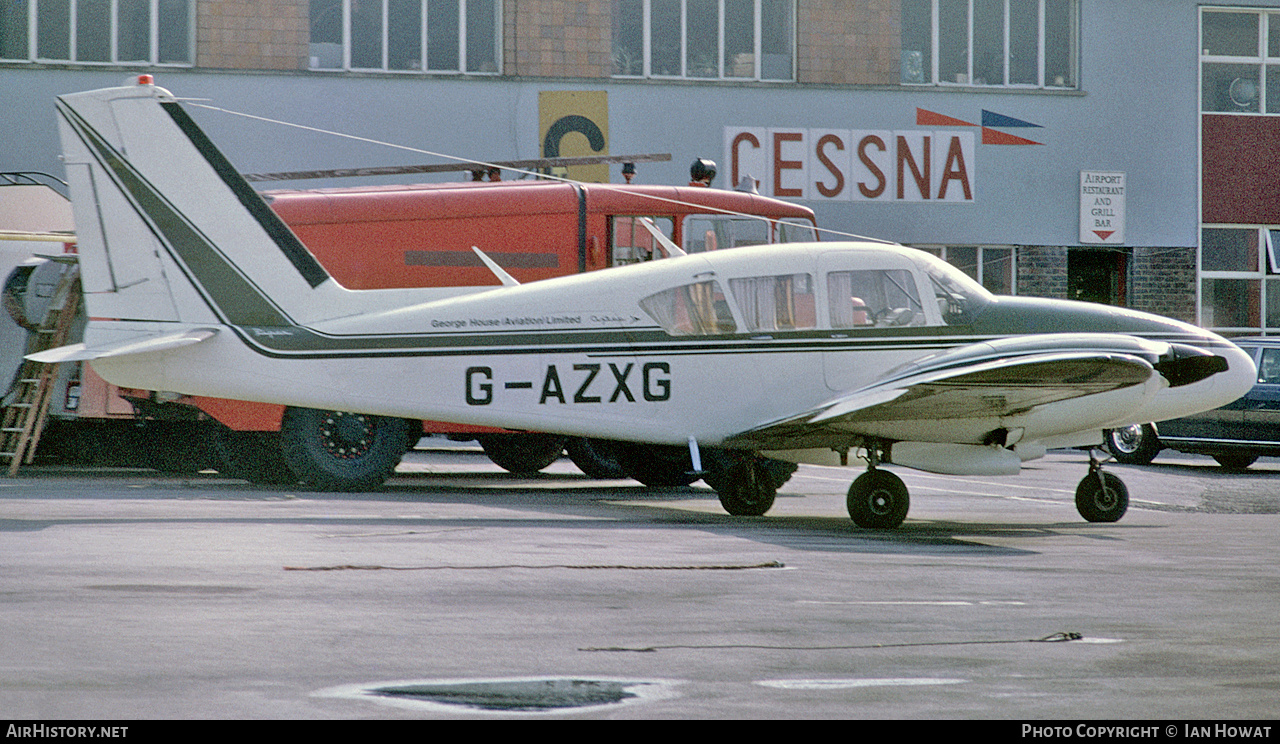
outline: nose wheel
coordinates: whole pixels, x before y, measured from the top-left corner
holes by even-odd
[[[857,526],[867,528],[890,529],[901,526],[909,509],[908,488],[898,476],[888,471],[872,468],[854,480],[848,492],[847,507],[850,516]]]
[[[1091,452],[1089,472],[1078,484],[1075,497],[1078,512],[1089,522],[1107,523],[1118,521],[1126,513],[1129,501],[1127,487],[1118,476],[1102,470],[1101,464]]]

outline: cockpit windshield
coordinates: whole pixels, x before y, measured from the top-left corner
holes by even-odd
[[[929,277],[938,307],[945,323],[949,325],[963,325],[972,323],[974,319],[995,297],[977,282],[957,268],[927,253],[919,252],[913,254],[912,258]]]

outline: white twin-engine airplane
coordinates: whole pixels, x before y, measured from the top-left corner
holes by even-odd
[[[520,285],[493,265],[503,287],[348,291],[336,282],[236,172],[167,91],[141,80],[138,85],[62,96],[56,104],[73,203],[89,324],[83,344],[43,353],[41,361],[88,359],[105,379],[121,386],[407,418],[458,422],[640,443],[704,476],[732,515],[761,515],[771,507],[778,484],[767,459],[847,465],[851,450],[869,465],[848,491],[848,512],[861,526],[891,528],[904,521],[909,503],[906,485],[882,463],[948,474],[1012,474],[1048,448],[1101,446],[1103,429],[1182,416],[1231,402],[1256,380],[1251,360],[1227,340],[1182,322],[1102,305],[992,295],[950,265],[916,249],[868,242],[773,245],[703,253]],[[1077,509],[1089,521],[1116,521],[1127,510],[1127,488],[1089,454],[1089,472],[1077,488]]]

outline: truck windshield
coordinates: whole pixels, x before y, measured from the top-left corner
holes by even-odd
[[[808,221],[790,220],[782,220],[777,223],[777,243],[816,242],[818,239],[814,225]]]
[[[770,242],[770,222],[764,218],[706,215],[691,215],[684,218],[682,247],[688,254],[742,246],[765,244]]]

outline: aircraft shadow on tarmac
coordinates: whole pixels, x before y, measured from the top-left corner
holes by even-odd
[[[358,524],[393,523],[400,527],[501,528],[696,529],[796,550],[851,553],[986,556],[1034,555],[1037,551],[984,542],[1077,535],[1103,539],[1089,523],[987,523],[910,519],[894,530],[863,529],[853,525],[841,511],[830,516],[794,515],[739,517],[720,512],[717,493],[701,485],[673,488],[648,488],[632,481],[597,481],[575,472],[553,472],[513,477],[510,473],[467,469],[459,472],[397,473],[376,491],[350,493],[313,491],[298,485],[261,486],[209,472],[186,476],[146,473],[150,488],[130,492],[129,498],[190,498],[205,485],[215,487],[221,494],[205,493],[200,497],[215,500],[251,500],[286,498],[332,501],[466,504],[537,513],[538,517],[433,518],[382,520],[378,517],[353,517],[351,521]],[[135,469],[94,473],[94,479],[133,480],[141,475]],[[0,519],[0,531],[42,529],[52,524],[28,525]],[[243,517],[225,520],[235,522],[288,522],[308,519]],[[783,488],[778,495],[779,503],[806,496]],[[609,509],[608,520],[580,519],[584,516],[600,516],[602,507]],[[214,518],[189,521],[224,521]]]

